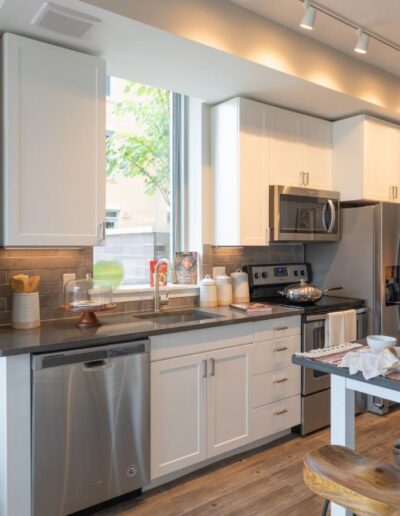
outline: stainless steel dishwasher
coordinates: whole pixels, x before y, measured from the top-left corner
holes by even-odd
[[[32,355],[33,400],[32,443],[33,484],[32,493],[34,516],[64,516],[140,488],[150,482],[150,401],[149,394],[150,370],[148,340],[62,352]]]

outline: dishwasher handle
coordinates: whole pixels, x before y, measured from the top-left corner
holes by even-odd
[[[148,353],[149,349],[149,339],[137,341],[106,346],[99,346],[92,348],[86,348],[77,350],[57,352],[42,354],[36,354],[32,355],[32,360],[31,365],[33,370],[38,370],[81,363],[87,368],[91,368],[90,364],[99,366],[103,366],[113,358],[122,357],[127,355],[136,354]]]

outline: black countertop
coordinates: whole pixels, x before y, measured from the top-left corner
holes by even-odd
[[[400,391],[400,381],[380,376],[372,379],[366,380],[361,372],[351,375],[348,368],[338,366],[331,364],[322,362],[317,360],[296,355],[293,355],[292,360],[293,363],[301,366],[313,369],[317,371],[324,372],[332,375],[336,375],[360,381],[374,385],[387,388],[398,391]],[[361,340],[360,343],[365,344],[365,340]]]
[[[0,329],[0,357],[29,353],[37,353],[75,349],[91,346],[125,342],[155,335],[178,332],[256,321],[302,314],[304,310],[297,308],[287,308],[276,305],[270,314],[244,314],[226,307],[199,310],[212,313],[222,316],[217,318],[180,323],[166,324],[138,318],[139,314],[129,313],[110,315],[99,317],[102,326],[86,329],[80,329],[75,326],[75,320],[69,319],[44,323],[40,327],[29,330],[17,330],[7,327]]]

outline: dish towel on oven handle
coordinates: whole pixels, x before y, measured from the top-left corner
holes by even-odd
[[[325,321],[325,347],[337,346],[357,339],[357,316],[355,310],[347,310],[345,311],[329,312]]]

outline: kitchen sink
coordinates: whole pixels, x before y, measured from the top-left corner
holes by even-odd
[[[162,324],[173,324],[180,323],[201,321],[223,317],[223,315],[217,314],[212,313],[199,310],[186,310],[184,311],[163,312],[157,313],[152,313],[141,315],[135,315],[135,318],[149,320]]]

